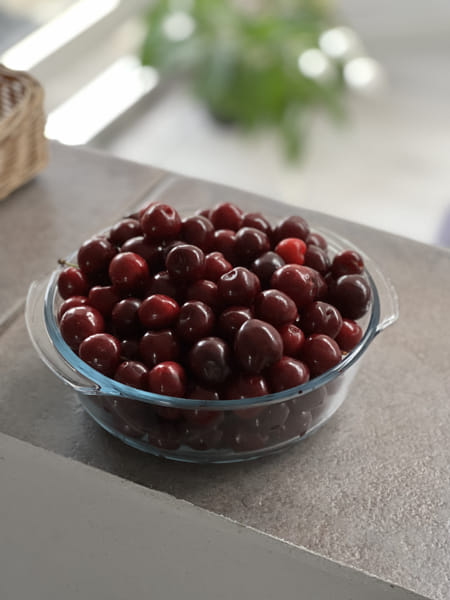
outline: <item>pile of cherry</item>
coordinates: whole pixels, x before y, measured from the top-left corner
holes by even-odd
[[[66,265],[59,274],[58,289],[63,300],[58,315],[62,337],[81,359],[99,372],[129,386],[168,396],[214,401],[256,397],[293,388],[329,370],[360,342],[363,331],[357,322],[367,311],[371,302],[371,289],[363,274],[364,266],[361,255],[350,249],[330,258],[325,238],[309,229],[308,223],[300,216],[289,216],[273,227],[261,213],[244,213],[236,206],[227,202],[183,220],[172,206],[154,201],[139,212],[119,222],[106,233],[85,241],[78,251],[78,265]],[[266,407],[255,407],[243,410],[190,410],[151,405],[122,398],[102,407],[114,416],[116,428],[130,436],[144,439],[159,448],[177,449],[182,443],[195,449],[230,448],[236,451],[254,450],[304,434],[311,424],[311,413],[295,399]]]

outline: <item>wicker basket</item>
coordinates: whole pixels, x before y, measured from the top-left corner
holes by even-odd
[[[43,90],[39,83],[27,73],[12,71],[0,64],[0,200],[4,198],[11,192],[29,180],[46,166],[48,159],[47,143],[44,134],[45,119],[43,105]]]

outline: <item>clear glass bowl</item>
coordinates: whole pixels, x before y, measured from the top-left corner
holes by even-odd
[[[185,399],[159,395],[129,387],[103,375],[81,360],[62,339],[57,320],[58,309],[62,301],[57,290],[58,269],[46,280],[31,284],[27,300],[26,315],[27,326],[32,341],[43,362],[77,394],[83,407],[99,425],[127,444],[145,452],[171,459],[190,462],[215,463],[249,460],[282,450],[311,434],[328,421],[343,402],[361,362],[361,358],[377,334],[398,319],[398,302],[393,286],[373,261],[349,241],[310,222],[313,230],[325,236],[331,255],[352,247],[363,255],[366,267],[365,275],[371,286],[373,298],[369,312],[360,323],[364,331],[362,340],[339,364],[325,373],[295,388],[261,397],[232,400],[209,401]],[[246,211],[260,211],[274,221],[300,210],[278,202],[245,195],[228,188],[220,188],[220,197],[213,193],[214,187],[194,180],[167,175],[142,204],[156,198],[174,205],[183,217],[222,201],[236,202]],[[76,258],[76,253],[67,260]]]

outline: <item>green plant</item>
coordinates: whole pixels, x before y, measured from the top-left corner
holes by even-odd
[[[317,78],[302,71],[299,57],[308,50],[318,48],[319,35],[331,26],[330,8],[321,0],[260,0],[251,2],[224,0],[156,0],[146,17],[147,31],[141,54],[142,62],[155,67],[164,75],[188,75],[196,93],[206,104],[213,115],[220,121],[234,123],[248,129],[270,126],[278,129],[287,155],[291,158],[298,157],[304,138],[306,118],[313,107],[323,106],[336,116],[343,113],[342,93],[344,89],[341,63],[329,60],[321,53],[324,68]]]

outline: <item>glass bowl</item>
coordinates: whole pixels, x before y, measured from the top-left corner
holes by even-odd
[[[57,320],[58,309],[62,301],[57,290],[58,269],[43,281],[33,283],[27,296],[26,319],[30,337],[43,362],[76,393],[84,409],[103,428],[127,444],[142,451],[174,460],[204,463],[219,463],[249,460],[282,450],[307,437],[328,421],[342,403],[360,366],[362,357],[375,337],[398,318],[398,302],[393,286],[373,261],[349,241],[308,221],[314,230],[327,238],[330,256],[346,249],[355,249],[364,257],[366,277],[372,289],[371,309],[360,322],[364,332],[360,343],[332,369],[300,386],[281,392],[254,398],[209,401],[169,397],[132,388],[103,375],[81,360],[62,339]],[[167,175],[141,204],[157,199],[172,204],[183,217],[223,201],[236,202],[245,211],[260,211],[273,221],[301,211],[283,203],[255,197],[217,186],[221,194],[205,193],[208,184]],[[67,261],[76,258],[76,253]]]

